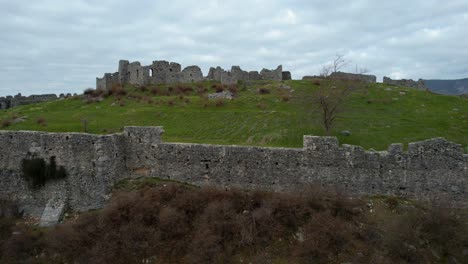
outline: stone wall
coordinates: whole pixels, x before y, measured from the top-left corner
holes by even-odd
[[[417,81],[411,80],[413,79],[408,79],[394,80],[390,78],[385,76],[384,78],[383,76],[383,83],[385,84],[389,84],[394,85],[407,87],[416,88],[420,90],[426,90],[428,89],[422,79],[420,79]]]
[[[159,61],[154,61],[150,66],[143,66],[138,62],[130,62],[126,60],[120,60],[119,65],[118,72],[114,73],[105,73],[102,78],[96,78],[96,88],[106,90],[110,89],[115,85],[123,85],[128,84],[137,85],[160,84],[188,83],[193,82],[203,81],[204,79],[218,81],[224,84],[233,84],[240,80],[272,80],[279,81],[283,80],[282,67],[281,65],[274,70],[263,69],[260,73],[256,71],[247,72],[243,70],[238,66],[232,66],[230,71],[226,71],[220,67],[210,68],[208,75],[204,78],[201,69],[197,66],[188,66],[182,70],[181,65],[175,62]],[[290,80],[290,73],[286,72],[285,78]]]
[[[460,145],[439,138],[409,144],[408,152],[403,151],[403,144],[391,144],[387,151],[367,151],[357,146],[345,145],[339,146],[337,138],[304,136],[304,148],[274,148],[197,144],[165,143],[161,141],[162,127],[126,127],[123,133],[103,136],[77,133],[53,133],[18,131],[0,131],[0,140],[3,150],[0,154],[0,199],[16,199],[28,215],[39,216],[50,199],[65,201],[70,209],[80,211],[102,207],[106,201],[114,183],[122,179],[132,177],[159,177],[201,185],[210,184],[216,185],[291,191],[306,184],[338,185],[351,193],[398,195],[423,199],[442,196],[461,206],[468,206],[468,155],[464,154]],[[47,160],[55,156],[58,165],[65,168],[67,175],[65,179],[48,183],[39,190],[30,189],[22,176],[21,161],[33,157],[38,157]]]
[[[363,81],[361,82],[375,83],[376,81],[376,76],[372,75],[358,74],[341,72],[337,71],[339,72],[334,72],[330,74],[330,78],[346,80]]]
[[[20,94],[18,94],[14,96],[0,97],[0,110],[7,109],[18,106],[23,105],[37,103],[55,100],[58,99],[57,95],[53,94],[33,95],[27,96],[23,96]]]

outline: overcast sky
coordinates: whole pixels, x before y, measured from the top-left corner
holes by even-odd
[[[102,77],[103,73],[117,71],[119,59],[138,61],[147,66],[154,60],[166,60],[180,63],[184,67],[191,65],[200,65],[205,76],[210,66],[220,66],[226,69],[238,64],[244,70],[271,69],[282,63],[284,70],[290,70],[294,79],[299,79],[304,75],[314,75],[337,54],[344,54],[350,63],[346,71],[354,72],[356,68],[366,68],[381,81],[383,75],[395,78],[451,79],[468,77],[468,0],[434,1],[429,0],[415,1],[367,1],[363,0],[343,1],[332,1],[292,0],[284,1],[262,0],[162,1],[78,0],[44,0],[40,1],[0,0],[0,96],[20,92],[24,95],[46,93],[81,92],[88,87],[95,87],[95,77]]]

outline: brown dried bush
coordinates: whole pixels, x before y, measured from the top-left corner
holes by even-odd
[[[225,100],[221,98],[216,98],[218,99],[215,99],[214,103],[216,107],[221,107],[225,105],[226,103],[226,101]]]
[[[12,125],[12,120],[10,119],[5,119],[1,121],[1,127],[3,128],[10,127],[8,126]]]
[[[258,91],[258,93],[262,95],[266,94],[270,94],[271,90],[270,92],[270,89],[263,87],[264,88],[259,88]]]
[[[452,210],[442,206],[407,214],[393,214],[393,219],[386,219],[383,227],[368,219],[362,212],[368,209],[362,200],[347,196],[339,192],[313,186],[298,190],[294,194],[253,191],[216,189],[212,187],[197,188],[175,183],[142,183],[138,189],[131,188],[114,193],[109,205],[102,210],[82,214],[76,219],[46,231],[44,235],[31,229],[22,229],[19,236],[11,236],[14,225],[0,222],[0,239],[0,263],[7,263],[234,263],[241,257],[246,264],[253,260],[270,263],[279,258],[281,263],[441,263],[450,257],[456,257],[459,263],[463,263],[463,247],[466,242],[466,225]]]
[[[42,126],[46,126],[47,125],[46,121],[44,117],[39,117],[36,121],[37,124]]]

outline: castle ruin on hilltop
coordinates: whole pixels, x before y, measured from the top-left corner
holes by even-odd
[[[243,70],[238,66],[232,66],[230,71],[226,71],[219,66],[215,68],[211,67],[209,71],[208,76],[204,77],[200,67],[195,65],[186,67],[182,69],[179,63],[164,61],[155,61],[150,65],[146,66],[142,66],[140,62],[130,62],[126,60],[119,60],[118,72],[112,73],[105,73],[102,78],[96,78],[96,89],[109,90],[112,86],[129,84],[136,85],[163,84],[186,83],[208,80],[218,81],[224,84],[233,84],[240,80],[244,81],[249,80],[271,80],[275,81],[290,80],[291,76],[290,72],[283,72],[281,64],[274,70],[263,69],[259,72],[255,71],[248,72]]]

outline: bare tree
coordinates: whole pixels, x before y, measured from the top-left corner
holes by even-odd
[[[344,103],[345,103],[353,89],[350,85],[349,87],[346,82],[340,83],[332,81],[330,84],[320,85],[316,93],[315,98],[315,102],[320,112],[321,118],[321,124],[323,127],[327,136],[330,135],[336,119],[339,114],[342,113]]]
[[[332,73],[340,71],[341,69],[349,64],[349,61],[345,59],[345,55],[341,54],[336,54],[333,60],[330,64],[324,65],[322,67],[320,74],[320,76],[324,77],[328,77]]]

